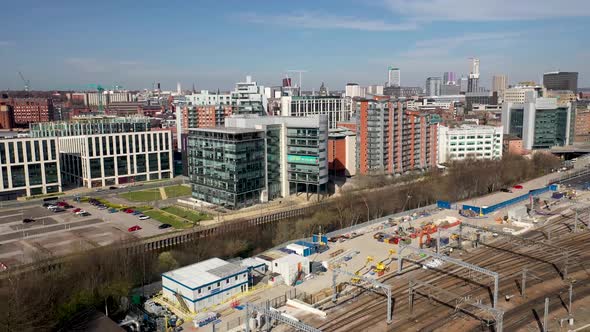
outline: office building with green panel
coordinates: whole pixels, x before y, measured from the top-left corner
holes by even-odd
[[[502,122],[505,134],[521,138],[523,142],[523,149],[529,150],[542,149],[548,149],[555,146],[563,146],[571,144],[573,141],[575,117],[575,112],[572,112],[572,103],[560,104],[559,105],[556,98],[548,98],[538,97],[536,91],[527,91],[525,97],[525,103],[517,103],[505,102],[502,106]]]
[[[60,161],[57,147],[58,143],[56,138],[37,138],[23,137],[21,138],[6,138],[0,139],[0,200],[8,200],[15,199],[20,196],[30,196],[55,193],[62,191],[62,183],[60,173]]]
[[[326,114],[309,117],[271,117],[252,115],[234,115],[226,119],[225,127],[191,129],[188,140],[188,154],[189,174],[193,188],[193,198],[205,202],[236,209],[297,194],[306,194],[308,199],[315,195],[319,196],[327,193],[328,174],[327,153],[328,120]],[[236,150],[243,152],[239,157],[234,154]]]

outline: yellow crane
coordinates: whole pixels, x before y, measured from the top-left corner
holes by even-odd
[[[387,264],[384,262],[390,259],[396,252],[397,251],[393,249],[389,249],[389,254],[386,258],[376,264],[375,271],[377,274],[379,276],[384,275],[383,274],[388,268],[389,263]]]
[[[355,275],[360,276],[363,269],[369,265],[369,263],[373,261],[375,259],[371,256],[368,256],[366,260],[364,265],[359,269],[355,272]],[[360,280],[360,278],[355,278],[357,277],[353,278],[350,280],[354,283],[358,283]]]

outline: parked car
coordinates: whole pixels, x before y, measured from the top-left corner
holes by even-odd
[[[164,223],[164,224],[159,225],[158,228],[161,229],[166,229],[171,227],[172,225]]]
[[[54,204],[47,206],[48,211],[49,210],[54,209],[58,207],[57,205],[52,205]]]
[[[63,208],[68,209],[74,208],[75,207],[69,204],[65,204],[67,205],[63,206]]]
[[[133,211],[132,214],[135,215],[140,215],[143,213],[140,211]]]
[[[86,213],[86,211],[79,209],[78,210],[80,211],[76,211],[75,214],[78,215],[83,214],[81,213]]]
[[[139,225],[136,225],[132,226],[128,228],[128,232],[132,232],[137,231],[142,229]]]
[[[511,193],[512,191],[510,189],[506,188],[503,188],[499,191],[507,193]]]
[[[513,188],[516,189],[520,189],[518,190],[523,189],[523,186],[521,185],[514,185]]]
[[[83,210],[80,208],[76,208],[72,210],[73,213],[77,213]]]
[[[56,208],[51,210],[52,212],[57,213],[67,211],[63,208],[59,207]]]
[[[106,205],[99,205],[96,207],[100,210],[104,210],[108,208]]]
[[[59,202],[58,202],[54,205],[60,206],[58,207],[63,207],[69,204],[65,203],[67,202],[61,201]]]
[[[35,219],[29,218],[25,218],[24,220],[23,218],[23,223],[31,223],[36,221]]]
[[[110,213],[114,213],[118,212],[118,210],[114,208],[111,208],[107,211]]]
[[[124,212],[130,214],[135,212],[135,211],[131,209],[127,209],[125,210],[124,211]]]
[[[142,214],[140,215],[139,216],[139,220],[145,220],[150,219],[150,217]]]
[[[86,216],[90,216],[91,214],[89,212],[83,211],[83,212],[79,214],[79,216],[86,217]]]
[[[46,208],[52,205],[52,203],[48,203],[46,202],[45,204],[44,202],[42,206]]]
[[[119,188],[115,186],[111,186],[110,185],[109,190],[114,190],[119,189]]]

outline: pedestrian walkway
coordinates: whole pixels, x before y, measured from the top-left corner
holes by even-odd
[[[160,187],[159,189],[161,196],[161,200],[165,200],[168,199],[167,192],[166,194],[165,187]]]

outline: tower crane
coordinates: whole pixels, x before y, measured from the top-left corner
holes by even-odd
[[[306,73],[309,71],[305,70],[287,70],[287,72],[298,73],[299,73],[299,88],[301,94],[302,88],[302,73]]]
[[[27,93],[29,91],[30,87],[30,80],[25,79],[22,73],[22,72],[18,71],[19,75],[24,84],[24,89]]]

